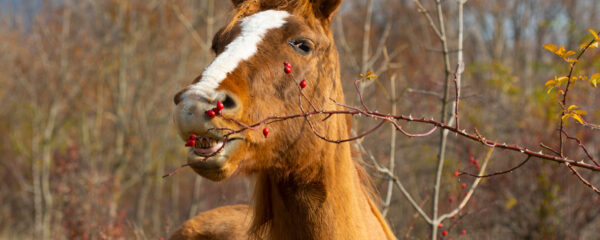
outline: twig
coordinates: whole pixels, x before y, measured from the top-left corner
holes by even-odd
[[[368,154],[369,158],[373,164],[376,168],[378,172],[385,174],[388,178],[392,179],[394,184],[396,185],[411,205],[423,218],[427,223],[432,224],[432,220],[429,217],[424,211],[417,203],[408,192],[399,179],[391,172],[387,168],[380,166],[378,162],[371,156],[373,155]],[[362,144],[358,144],[359,148],[360,147],[363,152],[367,153]]]
[[[566,112],[565,111],[568,93],[571,82],[571,78],[574,71],[574,69],[582,55],[583,55],[595,41],[597,39],[592,39],[580,52],[576,57],[576,61],[572,62],[570,68],[569,73],[567,77],[567,84],[564,91],[563,98],[561,104],[563,110],[561,113],[560,119],[559,134],[559,151],[562,158],[564,155],[563,140],[562,136],[564,127],[563,116],[564,116]]]
[[[390,101],[392,105],[392,114],[395,115],[397,110],[396,95],[396,85],[395,83],[396,75],[392,73],[391,68],[389,65],[390,59],[387,50],[387,48],[383,48],[383,53],[384,57],[387,67],[388,73],[386,73],[390,76],[390,87],[391,97]],[[393,130],[397,127],[393,126],[390,138],[390,150],[389,165],[388,169],[393,173],[395,168],[396,144],[396,131]],[[384,206],[382,210],[382,215],[385,217],[388,213],[392,198],[394,184],[392,179],[388,179],[388,183],[386,196],[384,202]]]
[[[511,172],[521,167],[531,159],[531,156],[527,156],[527,158],[523,161],[514,167],[504,171],[500,171],[490,174],[485,175],[477,174],[477,175],[462,171],[460,171],[460,175],[466,175],[478,178],[485,178],[498,175],[506,174]]]
[[[548,146],[547,147],[544,143],[540,143],[540,145],[541,147],[546,149],[550,151],[558,156],[560,156],[560,153],[552,148]]]
[[[407,88],[407,92],[412,93],[417,93],[421,94],[434,96],[440,100],[444,98],[439,94],[435,92],[431,91],[422,90],[418,89]]]
[[[567,163],[565,163],[570,170],[579,178],[579,180],[595,192],[599,195],[600,195],[600,190],[593,185],[582,176],[571,164]]]
[[[600,166],[600,164],[596,161],[595,160],[589,152],[585,146],[580,139],[573,137],[570,136],[567,132],[563,130],[562,133],[569,139],[576,141],[578,144],[582,149],[585,153],[588,158],[593,162],[597,165],[595,166]]]
[[[440,31],[435,24],[434,21],[429,13],[423,6],[420,1],[421,0],[413,0],[413,2],[417,5],[418,9],[419,12],[423,14],[426,18],[430,26],[435,33],[438,37],[438,38],[442,38],[442,33],[441,35]]]
[[[182,13],[180,8],[177,5],[173,4],[172,9],[175,14],[180,21],[188,31],[191,35],[195,42],[205,51],[209,50],[208,49],[207,45],[203,42],[201,38],[192,25],[185,17]]]
[[[444,69],[444,89],[443,98],[441,102],[441,122],[446,123],[448,115],[448,108],[450,89],[450,62],[449,58],[447,36],[445,30],[445,26],[444,17],[442,9],[442,4],[440,0],[435,0],[437,12],[439,31],[439,39],[441,43],[443,51]],[[433,190],[432,213],[433,224],[431,226],[431,240],[435,240],[437,238],[438,224],[439,195],[442,175],[445,159],[448,130],[442,130],[440,136],[440,141],[436,171]],[[447,125],[452,125],[449,121]],[[451,117],[450,121],[453,121]]]
[[[190,164],[188,163],[184,164],[183,164],[178,167],[167,174],[162,176],[162,178],[170,177],[171,176],[175,174],[180,170],[185,167],[190,166]]]

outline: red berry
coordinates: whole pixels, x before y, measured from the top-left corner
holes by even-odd
[[[476,167],[478,170],[480,167],[480,166],[477,162]]]
[[[460,173],[459,171],[455,171],[454,174],[455,177],[457,177],[461,174]]]
[[[197,136],[197,135],[192,133],[191,135],[190,133],[188,140],[195,140]]]
[[[267,137],[269,133],[269,131],[266,127],[265,129],[264,127],[263,132],[264,137]]]
[[[217,101],[216,108],[216,109],[221,110],[225,107],[224,106],[222,102],[221,101]]]
[[[195,146],[195,140],[191,139],[192,140],[188,140],[185,145],[187,147],[191,147]]]
[[[465,189],[466,188],[466,184],[464,182],[461,186],[462,189]]]
[[[302,89],[306,87],[307,85],[307,84],[306,80],[302,80],[299,84]]]
[[[207,110],[206,112],[205,110],[205,114],[209,117],[211,118],[216,116],[216,115],[215,111],[211,110]]]
[[[290,63],[286,61],[285,63],[284,61],[284,66],[288,68],[291,68],[291,63]]]
[[[287,74],[291,73],[291,67],[286,67],[284,70],[285,73]]]
[[[454,198],[453,197],[449,197],[449,202],[452,203],[454,202]]]
[[[454,215],[450,218],[453,220],[457,219],[456,218],[456,215]]]
[[[468,161],[473,163],[474,162],[474,158],[472,157],[471,157],[468,159],[470,160]]]
[[[221,115],[221,110],[216,107],[211,110],[212,111],[216,114],[214,115]]]
[[[443,231],[442,234],[444,236],[448,235],[448,231]]]
[[[462,235],[466,235],[466,230],[462,230],[461,233]]]
[[[438,228],[442,228],[443,226],[443,224],[441,222],[439,225],[438,223]]]

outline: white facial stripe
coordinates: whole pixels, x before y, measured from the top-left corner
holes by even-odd
[[[241,32],[239,36],[226,46],[224,51],[207,67],[203,73],[201,80],[194,84],[184,93],[184,97],[191,95],[198,95],[202,97],[212,99],[216,89],[229,73],[233,72],[237,67],[239,63],[250,58],[256,53],[258,44],[261,42],[268,30],[278,28],[282,26],[286,23],[285,19],[290,15],[287,11],[268,10],[257,13],[243,19],[241,25]]]

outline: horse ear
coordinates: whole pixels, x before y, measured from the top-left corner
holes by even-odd
[[[313,9],[315,10],[315,14],[320,18],[330,20],[333,13],[337,10],[340,5],[342,1],[343,0],[310,0],[313,4]]]

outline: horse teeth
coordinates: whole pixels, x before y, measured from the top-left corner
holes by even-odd
[[[198,148],[211,148],[215,146],[220,142],[218,141],[220,140],[209,137],[207,137],[199,136],[196,141],[196,143],[195,147]]]

